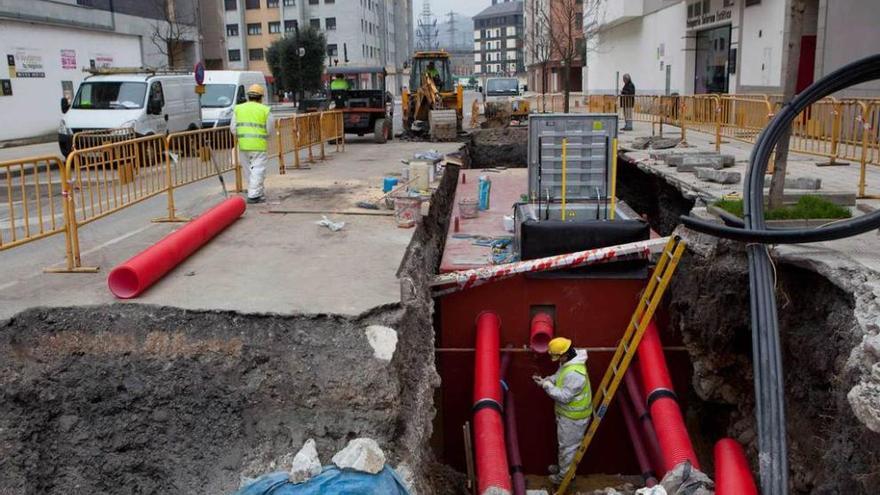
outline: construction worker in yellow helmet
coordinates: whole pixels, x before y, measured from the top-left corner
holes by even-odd
[[[549,342],[548,352],[552,360],[560,362],[557,372],[549,377],[532,376],[534,382],[544,390],[555,403],[558,449],[558,465],[550,467],[550,481],[555,485],[559,485],[572,462],[578,447],[590,422],[592,414],[592,394],[586,366],[587,354],[586,350],[574,348],[571,340],[561,337],[556,337]]]
[[[273,131],[273,123],[270,117],[270,108],[262,103],[264,92],[263,85],[253,84],[246,90],[247,102],[236,105],[230,125],[231,132],[236,136],[240,162],[248,184],[247,203],[261,203],[265,201],[264,188],[264,181],[266,173],[268,140]]]

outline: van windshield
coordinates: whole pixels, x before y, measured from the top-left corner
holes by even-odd
[[[517,94],[518,92],[518,79],[490,79],[487,83],[486,89],[488,93]]]
[[[146,83],[136,82],[84,82],[80,87],[72,107],[78,109],[139,109],[143,107],[146,93]]]
[[[229,106],[235,101],[235,95],[236,85],[232,84],[207,84],[205,87],[205,92],[201,97],[201,106],[204,108],[224,108]]]

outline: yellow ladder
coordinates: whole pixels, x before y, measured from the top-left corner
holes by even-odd
[[[638,348],[639,343],[655,312],[675,271],[686,245],[678,236],[671,236],[667,243],[644,291],[612,360],[593,399],[593,416],[589,426],[571,464],[555,495],[563,495],[574,477],[578,465],[588,448]]]

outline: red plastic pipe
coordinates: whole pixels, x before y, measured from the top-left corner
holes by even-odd
[[[651,321],[639,345],[638,354],[646,401],[656,431],[661,452],[663,473],[657,473],[660,477],[687,459],[696,469],[700,467],[681,414],[674,391],[656,325]]]
[[[641,472],[643,478],[647,487],[652,487],[657,484],[657,479],[652,469],[645,446],[642,440],[632,407],[625,394],[621,394],[619,398],[626,426]]]
[[[723,438],[716,443],[714,448],[715,468],[716,495],[758,495],[758,490],[748,463],[741,445],[736,440],[729,438]]]
[[[241,197],[234,197],[226,200],[207,211],[178,230],[168,235],[155,244],[113,269],[108,278],[109,289],[116,297],[124,299],[136,297],[242,215],[245,210],[245,200]]]
[[[552,316],[546,313],[536,313],[531,321],[530,334],[530,338],[529,342],[531,350],[538,353],[543,353],[547,352],[548,346],[553,337],[554,331]]]
[[[505,417],[505,428],[508,459],[512,481],[513,495],[526,495],[526,481],[524,475],[518,441],[518,435],[516,427],[515,404],[513,391],[508,388],[505,393],[504,413]]]
[[[474,388],[473,398],[475,459],[477,474],[477,482],[479,493],[510,493],[511,487],[507,458],[502,417],[502,395],[500,377],[499,343],[500,339],[500,320],[494,312],[483,312],[477,317],[476,328]]]
[[[641,388],[638,382],[637,376],[638,370],[638,361],[632,363],[625,376],[626,394],[632,407],[641,430],[641,437],[644,441],[647,453],[652,467],[655,474],[662,470],[662,457],[656,433],[651,418],[646,409],[644,403],[644,397],[641,392]]]

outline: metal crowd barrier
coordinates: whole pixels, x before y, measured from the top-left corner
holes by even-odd
[[[5,201],[0,201],[0,251],[65,231],[65,206],[62,183],[62,174],[63,164],[59,158],[52,156],[41,156],[17,160],[0,162],[0,197],[5,196]],[[4,204],[7,211],[1,211]]]
[[[117,128],[93,130],[81,131],[74,134],[72,140],[73,146],[72,150],[91,148],[136,138],[136,133],[132,127]]]
[[[321,112],[312,112],[278,119],[275,123],[275,132],[276,136],[271,154],[279,159],[279,173],[284,174],[286,170],[285,155],[293,152],[294,162],[293,168],[301,169],[301,159],[300,152],[306,149],[308,162],[313,163],[315,159],[312,147],[318,146],[320,150],[320,160],[326,159],[325,143],[330,142],[336,144],[336,151],[344,151],[345,140],[344,131],[343,112],[339,110]]]

